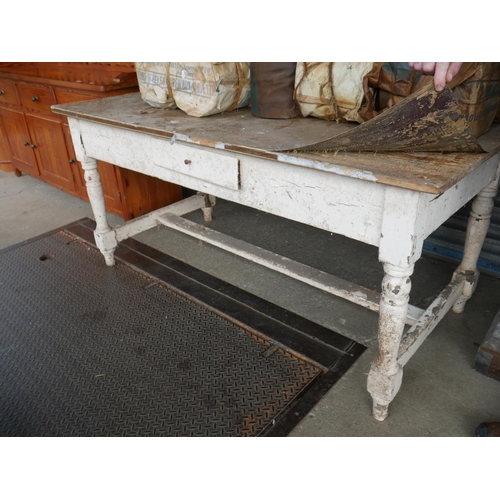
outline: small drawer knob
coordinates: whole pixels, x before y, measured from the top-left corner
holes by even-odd
[[[31,147],[32,149],[36,149],[38,147],[34,144],[32,144]]]
[[[185,159],[184,162],[184,164],[188,165],[191,164],[191,160],[187,159]]]
[[[36,102],[40,99],[36,96],[32,96],[31,100],[34,102]]]
[[[27,140],[25,143],[24,141],[24,146],[29,146],[30,144]]]
[[[0,95],[4,95],[6,93],[2,90],[0,90]]]

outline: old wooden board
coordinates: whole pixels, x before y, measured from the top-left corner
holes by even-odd
[[[357,125],[332,122],[311,118],[301,118],[286,120],[273,120],[254,117],[248,108],[203,118],[190,117],[180,110],[165,110],[154,108],[144,102],[138,92],[126,95],[91,101],[53,106],[54,112],[68,116],[146,133],[181,142],[191,143],[216,149],[249,155],[331,172],[335,174],[364,179],[368,181],[391,185],[428,193],[441,194],[455,184],[496,152],[500,143],[500,125],[496,125],[478,141],[488,153],[396,153],[298,152],[299,148],[328,139],[335,135],[354,129]]]
[[[447,85],[442,92],[436,91],[432,81],[383,113],[347,132],[335,136],[330,139],[306,146],[304,149],[311,151],[326,151],[374,152],[460,152],[481,153],[485,152],[475,138],[452,90]]]
[[[325,140],[332,136],[352,129],[353,125],[312,119],[273,120],[254,117],[248,107],[226,113],[200,118],[190,116],[180,110],[164,110],[152,107],[143,101],[139,93],[131,93],[124,96],[112,97],[104,100],[58,105],[51,108],[57,113],[145,132],[169,138],[175,135],[176,140],[197,143],[197,144],[228,149],[232,146],[251,153],[255,151],[278,151],[299,148],[320,140]]]

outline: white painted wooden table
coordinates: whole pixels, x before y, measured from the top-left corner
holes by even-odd
[[[480,141],[489,154],[380,154],[342,154],[276,153],[325,139],[349,126],[312,119],[269,120],[253,117],[248,109],[205,118],[191,118],[179,110],[169,111],[152,108],[143,102],[138,93],[101,100],[54,106],[53,111],[67,116],[77,156],[84,170],[89,196],[96,221],[95,240],[108,265],[114,265],[114,251],[118,242],[159,224],[171,227],[365,307],[379,312],[378,353],[368,376],[368,389],[373,399],[373,416],[378,420],[386,419],[389,405],[400,388],[404,366],[436,325],[450,309],[461,312],[476,286],[478,275],[476,263],[487,230],[499,179],[498,174],[500,127],[495,126]],[[201,208],[209,221],[216,196],[376,246],[385,272],[381,294],[358,286],[188,221],[182,215]],[[409,305],[410,278],[426,237],[477,194],[469,223],[464,258],[445,289],[425,311]],[[202,193],[113,228],[107,223],[102,187],[97,169],[97,159],[181,185]],[[412,326],[405,333],[405,323]]]

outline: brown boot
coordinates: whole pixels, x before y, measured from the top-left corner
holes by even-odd
[[[500,422],[494,422],[486,423],[487,422],[479,424],[475,431],[475,437],[500,437]]]

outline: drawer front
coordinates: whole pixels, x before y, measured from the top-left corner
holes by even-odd
[[[216,186],[236,191],[240,190],[240,181],[239,162],[238,158],[225,152],[201,147],[195,144],[189,145],[173,139],[161,138],[116,127],[112,127],[83,120],[77,121],[70,117],[70,122],[79,132],[84,149],[76,154],[84,155],[164,180],[198,190],[203,191],[211,186]]]
[[[152,137],[150,144],[152,148],[150,157],[155,169],[166,169],[172,172],[172,181],[182,185],[181,178],[186,176],[203,182],[233,190],[240,190],[240,181],[239,160],[234,156],[185,145],[179,142],[172,143]]]
[[[50,87],[19,84],[19,94],[22,105],[28,109],[53,116],[53,112],[50,110],[52,105],[56,104],[55,96],[53,91]]]
[[[15,83],[11,81],[7,80],[0,80],[0,103],[15,105],[20,105],[20,103]]]

